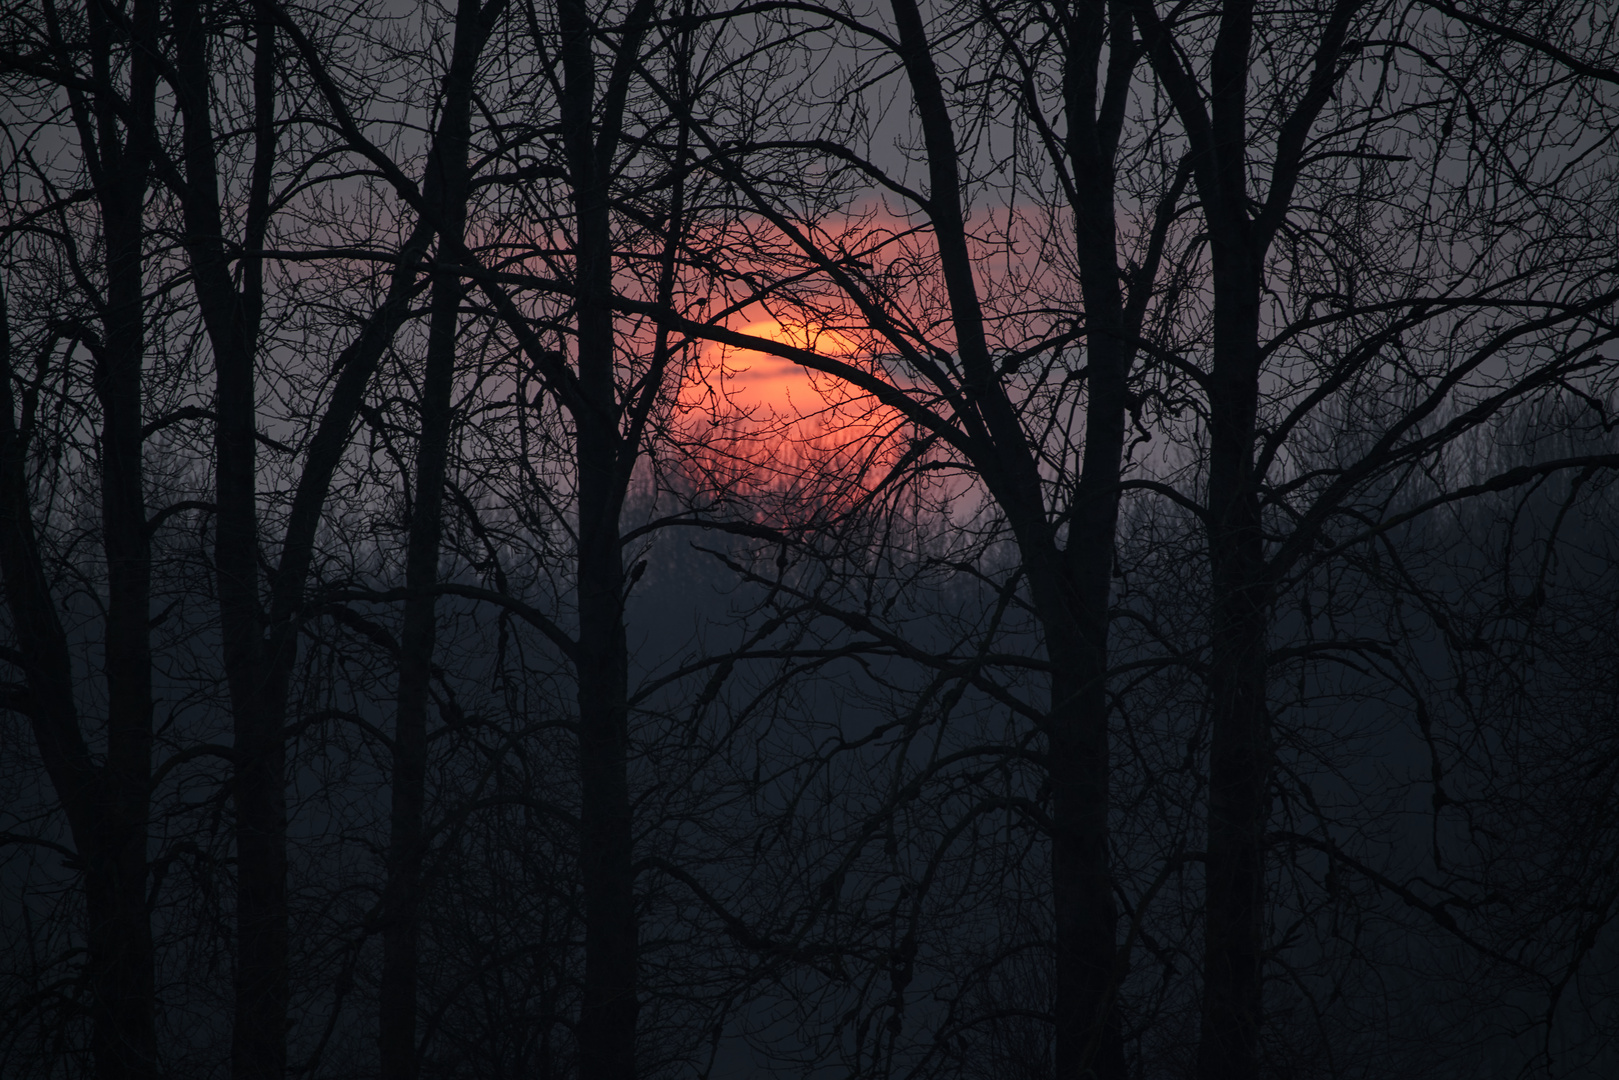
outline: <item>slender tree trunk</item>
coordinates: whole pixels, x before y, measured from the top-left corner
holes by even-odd
[[[435,641],[436,585],[441,536],[443,497],[450,437],[457,326],[464,287],[452,264],[462,245],[468,189],[468,149],[473,73],[489,28],[476,0],[459,0],[453,56],[445,85],[445,106],[428,170],[438,195],[439,267],[434,273],[428,344],[419,406],[421,431],[416,461],[413,508],[407,542],[406,589],[401,640],[394,743],[388,869],[383,906],[383,963],[379,1010],[381,1080],[414,1080],[419,1068],[416,1032],[419,923],[425,843],[424,823],[429,678]]]
[[[585,985],[579,1025],[581,1076],[587,1080],[630,1080],[636,1075],[637,979],[638,930],[635,912],[631,814],[628,779],[627,645],[622,613],[624,576],[611,462],[603,460],[613,445],[605,433],[581,431],[578,438],[579,504],[578,598],[580,617],[578,678],[579,756],[582,789],[580,855],[585,907]]]
[[[1249,1080],[1257,1074],[1263,1009],[1264,870],[1271,759],[1266,680],[1269,589],[1253,453],[1260,386],[1259,320],[1262,264],[1266,241],[1249,213],[1246,110],[1253,4],[1236,0],[1224,9],[1211,60],[1208,121],[1196,171],[1209,229],[1214,285],[1214,338],[1209,380],[1209,447],[1206,530],[1211,579],[1210,750],[1205,909],[1204,996],[1197,1066],[1198,1080]]]
[[[1109,777],[1108,705],[1106,691],[1108,659],[1108,610],[1112,577],[1123,422],[1121,349],[1101,347],[1093,336],[1088,357],[1092,383],[1083,474],[1065,552],[1047,557],[1061,560],[1059,595],[1037,600],[1053,674],[1047,723],[1052,791],[1054,905],[1056,918],[1056,1064],[1058,1076],[1094,1074],[1107,1080],[1126,1075],[1117,1008],[1117,911],[1113,896],[1108,845]],[[1115,375],[1117,387],[1104,385]]]
[[[194,2],[177,5],[181,105],[185,115],[187,245],[194,268],[193,279],[215,354],[217,503],[216,546],[225,659],[239,757],[236,773],[238,880],[236,999],[231,1071],[236,1080],[277,1080],[285,1073],[288,1020],[285,745],[282,733],[297,642],[298,618],[323,504],[369,380],[388,345],[409,315],[421,261],[432,239],[446,179],[431,165],[422,187],[428,209],[402,248],[386,299],[339,358],[337,383],[313,438],[292,503],[279,561],[270,582],[269,616],[263,611],[257,561],[255,365],[263,282],[257,261],[245,260],[241,291],[231,287],[231,261],[225,248],[209,109],[209,75],[198,9]],[[259,248],[267,224],[270,171],[274,159],[273,102],[277,10],[265,8],[258,23],[255,61],[256,155],[243,246]],[[455,144],[464,167],[470,76],[478,45],[464,58],[458,44],[459,84],[454,77],[430,161],[439,160],[441,141]],[[406,763],[407,791],[420,791],[419,772]],[[414,1019],[414,964],[412,960],[407,1013]],[[406,1065],[414,1061],[412,1035],[405,1033]],[[498,0],[487,9],[491,19],[505,5]],[[481,45],[486,26],[467,38]]]
[[[1130,349],[1123,340],[1123,308],[1114,253],[1112,189],[1096,182],[1110,161],[1078,174],[1086,203],[1080,217],[1081,281],[1086,303],[1089,392],[1081,482],[1075,496],[1066,551],[1046,556],[1061,566],[1052,576],[1061,583],[1040,607],[1048,655],[1054,667],[1047,725],[1053,825],[1053,897],[1056,929],[1055,1042],[1056,1075],[1122,1080],[1127,1073],[1118,1013],[1117,911],[1113,895],[1109,855],[1108,614],[1113,568]]]
[[[278,1080],[285,1072],[289,985],[287,962],[287,855],[286,850],[285,745],[279,730],[282,717],[273,688],[252,685],[259,668],[238,659],[233,666],[234,738],[239,761],[235,773],[237,872],[237,941],[234,1021],[232,1043],[232,1075],[235,1080]]]
[[[1214,285],[1214,338],[1209,380],[1209,449],[1206,528],[1211,579],[1210,748],[1205,910],[1204,996],[1197,1066],[1198,1080],[1248,1080],[1257,1075],[1263,1012],[1264,872],[1271,760],[1266,684],[1269,588],[1253,454],[1259,394],[1261,269],[1267,240],[1250,215],[1247,168],[1247,96],[1254,15],[1251,0],[1232,0],[1223,11],[1211,58],[1207,136],[1197,174],[1209,229]],[[1283,183],[1281,162],[1272,177],[1272,187]]]
[[[560,0],[558,7],[566,82],[562,111],[576,222],[577,338],[580,408],[575,414],[578,497],[577,591],[579,610],[579,660],[577,666],[580,780],[582,785],[580,855],[585,915],[585,976],[578,1032],[582,1080],[632,1080],[636,1073],[638,927],[635,914],[631,814],[628,781],[627,639],[623,620],[624,576],[620,524],[623,496],[619,473],[619,438],[612,313],[612,241],[604,171],[592,133],[595,81],[589,13],[579,0]]]
[[[1117,917],[1109,859],[1108,623],[1130,371],[1144,298],[1128,319],[1118,268],[1114,162],[1135,55],[1128,12],[1121,3],[1089,2],[1067,9],[1064,103],[1068,125],[1066,150],[1074,187],[1074,228],[1085,314],[1088,379],[1085,440],[1080,481],[1073,500],[1065,559],[1065,611],[1044,618],[1049,653],[1055,665],[1050,716],[1054,898],[1057,932],[1055,1065],[1058,1077],[1094,1075],[1105,1080],[1123,1080],[1127,1072],[1118,1009]],[[1133,287],[1148,290],[1154,267],[1150,263]],[[1112,48],[1104,66],[1104,45]]]
[[[1263,214],[1254,218],[1249,197],[1247,107],[1254,10],[1252,0],[1230,0],[1224,4],[1210,58],[1206,93],[1188,70],[1150,2],[1137,1],[1134,11],[1157,72],[1189,134],[1194,173],[1209,235],[1214,293],[1212,362],[1207,376],[1209,448],[1205,527],[1210,565],[1210,747],[1203,1004],[1196,1069],[1199,1080],[1248,1080],[1257,1075],[1263,1013],[1264,871],[1272,754],[1266,695],[1266,664],[1271,596],[1254,456],[1261,364],[1259,341],[1263,261],[1273,232],[1291,196],[1310,126],[1331,94],[1348,24],[1360,0],[1338,0],[1325,27],[1310,85],[1281,128]]]
[[[1057,1076],[1123,1080],[1127,1073],[1118,1007],[1117,915],[1109,857],[1108,627],[1127,394],[1126,377],[1133,351],[1123,343],[1123,309],[1113,254],[1112,217],[1112,192],[1092,191],[1093,230],[1080,237],[1082,284],[1086,298],[1087,356],[1090,380],[1082,477],[1073,503],[1066,551],[1025,551],[1025,560],[1042,559],[1055,565],[1047,575],[1031,574],[1031,582],[1049,580],[1036,599],[1048,656],[1054,668],[1047,722],[1053,827],[1052,870],[1056,938],[1054,1062]]]
[[[103,799],[100,835],[86,853],[86,883],[93,996],[99,1016],[95,1025],[96,1060],[124,1058],[119,1075],[138,1075],[157,1066],[153,1026],[154,960],[146,893],[153,714],[150,637],[151,554],[144,496],[142,386],[144,351],[141,252],[144,181],[123,179],[116,212],[106,216],[108,291],[104,342],[98,351],[96,391],[102,407],[102,524],[108,579],[105,651],[107,690],[107,750],[102,772]]]
[[[431,322],[420,406],[421,433],[416,463],[414,504],[407,542],[406,589],[400,649],[393,759],[388,868],[382,911],[383,963],[379,1002],[380,1063],[382,1080],[413,1080],[418,1070],[416,1043],[419,917],[422,881],[429,680],[434,648],[437,571],[449,430],[457,316],[462,290],[453,272],[435,274]]]
[[[1266,695],[1266,650],[1269,619],[1269,594],[1252,453],[1259,388],[1257,346],[1259,301],[1256,270],[1250,260],[1216,246],[1215,362],[1211,380],[1208,547],[1211,573],[1210,746],[1203,1015],[1198,1058],[1199,1080],[1247,1080],[1257,1074],[1259,1034],[1263,1015],[1262,972],[1265,840],[1272,755]]]
[[[284,1070],[287,1025],[285,748],[282,734],[297,647],[298,623],[324,501],[348,441],[364,392],[384,352],[409,315],[409,301],[417,292],[417,265],[426,254],[433,230],[420,223],[402,247],[387,298],[338,359],[339,376],[311,443],[292,503],[271,588],[270,610],[260,639],[226,657],[238,749],[244,762],[237,770],[238,797],[261,811],[251,821],[238,821],[237,844],[240,858],[244,842],[251,869],[239,872],[239,888],[253,887],[254,912],[238,912],[238,964],[248,963],[258,975],[248,982],[238,975],[236,1028],[233,1034],[233,1077],[278,1080]],[[267,1047],[269,1065],[252,1053],[255,1046]]]
[[[1055,930],[1054,1059],[1057,1076],[1121,1078],[1126,1074],[1123,1047],[1117,1015],[1116,912],[1111,889],[1107,831],[1108,753],[1105,699],[1105,647],[1091,638],[1052,633],[1054,620],[1044,619],[1048,655],[1060,673],[1053,676],[1047,730],[1052,807],[1052,877]]]

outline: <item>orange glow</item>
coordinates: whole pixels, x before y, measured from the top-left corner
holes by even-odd
[[[679,448],[681,483],[723,501],[731,497],[750,500],[762,520],[803,524],[835,517],[873,492],[917,445],[917,432],[901,415],[843,379],[768,353],[711,342],[690,343],[671,432]],[[882,201],[798,226],[820,249],[865,270],[898,266],[898,273],[885,273],[884,288],[900,332],[926,349],[952,349],[948,319],[919,317],[942,310],[939,277],[932,272],[931,229],[920,217],[894,212]],[[908,391],[903,367],[894,363],[895,344],[872,330],[856,305],[833,289],[813,295],[805,286],[731,314],[725,328],[754,338],[778,342],[842,362]]]
[[[839,404],[847,400],[846,390],[833,389],[831,377],[814,373],[790,360],[754,350],[742,350],[711,343],[704,348],[681,396],[683,406],[709,414],[709,419],[756,429],[762,427],[791,427],[800,430],[779,432],[781,437],[810,435],[802,426],[815,418],[831,422]],[[852,357],[857,348],[848,336],[836,330],[787,325],[772,319],[753,322],[739,328],[739,332],[842,359]]]
[[[870,486],[873,471],[894,455],[887,451],[897,416],[836,377],[813,371],[790,360],[761,352],[708,342],[696,355],[680,394],[687,469],[696,487],[723,496],[734,495],[753,499],[759,517],[784,525],[804,524],[837,512]],[[861,349],[851,334],[830,328],[765,319],[735,328],[749,336],[782,343],[859,365]]]

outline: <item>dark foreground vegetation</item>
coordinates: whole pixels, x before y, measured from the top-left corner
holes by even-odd
[[[1619,12],[1609,0],[756,0],[16,0],[0,6],[0,1068],[4,1080],[812,1077],[1017,1080],[1619,1076]]]

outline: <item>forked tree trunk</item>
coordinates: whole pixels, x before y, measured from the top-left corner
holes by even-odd
[[[151,550],[146,517],[143,456],[143,373],[145,349],[143,274],[144,209],[151,161],[147,130],[154,108],[156,72],[145,47],[130,48],[129,90],[122,115],[111,100],[118,32],[94,2],[85,8],[91,68],[107,99],[75,87],[67,94],[101,217],[105,282],[100,328],[80,331],[95,363],[94,391],[100,406],[100,500],[107,585],[103,660],[107,706],[104,761],[94,764],[74,702],[75,679],[68,640],[50,590],[33,523],[27,460],[29,434],[17,419],[9,327],[0,297],[0,517],[0,566],[27,689],[25,699],[13,704],[29,715],[44,762],[83,864],[92,1059],[101,1080],[145,1080],[159,1075],[155,1027],[154,951],[147,895],[153,709],[150,634]],[[138,0],[131,13],[130,28],[142,46],[155,39],[159,9],[149,0]]]
[[[279,560],[270,578],[268,614],[264,611],[258,561],[261,540],[256,510],[256,353],[263,280],[256,260],[244,260],[241,290],[233,287],[232,258],[225,244],[210,109],[211,75],[199,6],[192,0],[176,5],[178,93],[184,118],[186,246],[216,365],[216,547],[224,657],[238,757],[234,786],[238,872],[237,946],[232,1054],[233,1080],[279,1080],[286,1073],[288,1033],[286,747],[283,731],[299,630],[298,620],[324,502],[367,387],[386,348],[409,315],[422,261],[434,234],[443,181],[430,173],[423,182],[424,213],[401,249],[385,301],[337,360],[335,386],[312,439],[291,505]],[[284,28],[307,62],[317,62],[309,42],[279,7],[265,3],[257,29],[255,72],[256,139],[254,169],[243,247],[261,248],[267,222],[271,165],[274,158],[273,98],[277,29]]]
[[[1085,317],[1088,382],[1082,473],[1072,504],[1065,559],[1069,589],[1061,611],[1044,618],[1049,655],[1054,664],[1050,723],[1054,898],[1057,932],[1055,1074],[1123,1080],[1127,1072],[1118,1007],[1119,979],[1117,916],[1109,858],[1108,625],[1129,396],[1128,381],[1146,298],[1156,271],[1155,247],[1132,283],[1134,304],[1126,311],[1117,252],[1115,162],[1136,53],[1126,5],[1094,2],[1069,7],[1063,87],[1067,125],[1066,150],[1074,187],[1073,218]],[[1166,199],[1171,212],[1178,190]]]
[[[1209,375],[1209,454],[1206,509],[1211,582],[1210,752],[1205,914],[1204,1001],[1197,1065],[1200,1080],[1249,1080],[1256,1075],[1263,1000],[1264,833],[1268,810],[1270,754],[1265,678],[1268,605],[1253,452],[1259,393],[1259,314],[1262,266],[1266,244],[1253,224],[1248,203],[1247,150],[1247,97],[1254,14],[1252,0],[1236,0],[1223,10],[1211,60],[1209,138],[1198,174],[1209,226],[1215,296],[1213,353]]]
[[[1108,618],[1130,364],[1135,330],[1128,327],[1117,265],[1113,164],[1122,113],[1111,115],[1134,63],[1123,7],[1115,4],[1109,22],[1100,3],[1067,12],[1064,87],[1069,129],[1066,151],[1076,184],[1075,226],[1085,304],[1090,384],[1082,478],[1074,501],[1067,547],[1061,547],[1048,517],[1030,443],[992,369],[959,204],[959,169],[943,91],[914,0],[893,0],[893,10],[928,153],[932,215],[977,426],[975,463],[1014,530],[1053,673],[1045,722],[1052,801],[1052,875],[1055,934],[1054,1061],[1057,1076],[1123,1080],[1126,1070],[1118,1013],[1117,916],[1108,854],[1109,760],[1106,687]],[[1110,32],[1115,40],[1107,71],[1107,101],[1098,102],[1101,56]]]
[[[234,284],[231,258],[225,247],[211,102],[214,78],[199,0],[181,0],[174,6],[177,96],[182,111],[185,177],[183,203],[193,283],[210,339],[215,367],[215,560],[224,666],[231,704],[236,758],[233,785],[237,871],[236,928],[231,1073],[234,1080],[280,1080],[286,1071],[289,992],[284,711],[284,682],[278,685],[266,652],[260,578],[256,479],[256,353],[262,297],[259,262],[246,260],[241,290]],[[249,248],[262,247],[273,157],[274,32],[266,20],[257,26],[254,83],[257,136],[245,240]]]

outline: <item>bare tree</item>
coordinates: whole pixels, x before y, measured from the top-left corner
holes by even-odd
[[[751,256],[768,271],[775,258],[822,291],[818,302],[801,285],[777,300],[782,318],[866,335],[883,360],[870,367],[837,355],[682,323],[684,331],[793,360],[871,397],[914,434],[911,453],[896,456],[899,477],[920,461],[970,472],[989,494],[1017,547],[1017,567],[1036,617],[1050,683],[1037,725],[1046,743],[1041,759],[1050,788],[1055,963],[1055,1068],[1121,1077],[1126,1067],[1117,1012],[1120,978],[1115,882],[1109,868],[1108,626],[1115,532],[1126,464],[1126,416],[1139,406],[1131,374],[1182,185],[1174,164],[1123,141],[1140,52],[1124,5],[999,5],[972,12],[947,10],[931,25],[913,2],[895,2],[889,24],[837,6],[801,10],[823,20],[823,32],[876,77],[885,62],[900,65],[920,141],[913,164],[928,180],[921,192],[877,153],[854,95],[803,103],[827,135],[733,137],[717,129],[701,131],[711,170],[733,184],[744,206],[770,224],[774,250]],[[1043,327],[981,269],[996,246],[968,227],[969,195],[979,186],[1005,181],[978,160],[992,153],[997,109],[1022,114],[1033,150],[1026,167],[1054,192],[1053,229],[1068,233],[1037,248],[1073,274],[1036,268],[1022,286],[1063,296]],[[847,209],[832,202],[843,192],[889,197],[926,224],[898,232],[838,233],[813,217]],[[1161,184],[1126,257],[1120,250],[1116,168],[1126,151]],[[946,79],[966,80],[980,62],[997,92],[985,101],[947,94]],[[826,188],[806,191],[782,180],[807,164]],[[914,260],[940,275],[940,291],[899,270]],[[994,224],[1008,250],[1028,238]],[[1012,187],[998,211],[1014,215],[1021,191]],[[777,122],[789,131],[805,120],[784,111]],[[1070,345],[1081,337],[1086,344],[1082,369]],[[982,52],[960,59],[957,39]],[[763,91],[793,102],[794,89]]]
[[[1405,24],[1393,10],[1354,2],[1293,14],[1251,3],[1179,10],[1166,20],[1149,3],[1134,7],[1160,85],[1176,107],[1208,232],[1211,333],[1196,377],[1208,405],[1205,490],[1201,507],[1209,568],[1210,757],[1200,1077],[1250,1077],[1260,1068],[1267,905],[1266,853],[1275,777],[1274,723],[1267,682],[1277,593],[1323,543],[1337,550],[1350,538],[1333,536],[1332,522],[1381,485],[1442,454],[1462,431],[1587,369],[1610,334],[1603,323],[1615,297],[1611,254],[1598,247],[1565,249],[1561,267],[1529,271],[1511,254],[1472,263],[1451,261],[1486,227],[1474,217],[1472,198],[1456,191],[1443,170],[1453,127],[1460,117],[1450,112],[1438,136],[1397,134],[1400,112],[1446,116],[1445,100],[1418,76],[1399,88],[1390,77],[1445,29]],[[1313,477],[1287,453],[1328,405],[1353,388],[1385,410],[1344,409],[1363,427],[1354,449]],[[1359,243],[1344,236],[1335,251],[1311,238],[1311,228],[1342,236],[1336,192],[1363,192],[1381,170],[1375,163],[1418,160],[1427,186],[1422,197],[1400,200],[1394,165],[1378,183],[1390,185],[1390,217],[1380,222],[1365,203]],[[1493,250],[1517,252],[1565,234],[1561,208],[1544,212],[1522,174],[1493,174],[1502,199],[1525,211],[1489,235]],[[1513,170],[1558,169],[1515,129],[1466,112],[1474,148],[1488,142]],[[1296,339],[1327,344],[1325,370],[1273,387],[1281,360]],[[1411,369],[1411,390],[1368,393],[1379,365],[1425,357]],[[1530,478],[1508,474],[1435,496],[1438,503]],[[1420,236],[1414,249],[1372,241],[1373,231],[1408,222],[1402,237]],[[1389,522],[1387,503],[1360,520]],[[1524,364],[1495,366],[1503,354],[1522,354]],[[1530,472],[1557,471],[1570,463],[1545,461]],[[1435,288],[1413,271],[1433,266]],[[1464,82],[1455,92],[1466,101],[1476,92]],[[1202,31],[1205,16],[1218,30],[1211,40]],[[1506,90],[1485,74],[1480,88]]]
[[[442,268],[434,275],[427,348],[419,406],[421,421],[405,580],[407,595],[399,653],[399,682],[394,737],[388,878],[382,915],[384,938],[379,1034],[383,1080],[412,1080],[417,1075],[417,944],[424,835],[423,807],[426,783],[428,682],[433,656],[440,535],[451,423],[451,395],[456,365],[457,325],[464,287],[456,273]],[[427,166],[426,190],[432,197],[440,263],[451,263],[463,246],[469,183],[469,131],[476,73],[483,46],[506,9],[503,0],[464,0],[456,10],[454,50],[444,80],[443,116]]]
[[[256,158],[240,250],[245,271],[239,291],[231,285],[231,260],[217,198],[207,51],[195,8],[188,33],[182,21],[174,73],[186,130],[185,200],[193,277],[216,361],[219,592],[238,749],[238,977],[233,1059],[236,1076],[281,1076],[286,1069],[287,995],[286,712],[320,514],[372,375],[410,310],[429,243],[464,216],[466,135],[471,95],[471,72],[498,6],[487,19],[474,7],[444,81],[444,97],[421,185],[415,226],[399,251],[386,297],[336,363],[337,373],[297,481],[266,599],[260,582],[261,512],[257,494],[255,373],[263,295],[261,261],[275,157],[274,106],[278,30],[305,64],[318,56],[315,41],[278,6],[256,8],[255,114]],[[385,944],[382,1045],[385,1075],[414,1075],[414,922],[424,738],[423,685],[431,642],[431,593],[418,599],[402,657],[401,724],[393,743],[403,766],[395,785],[397,827],[381,918]],[[446,432],[443,402],[453,346],[456,300],[441,288],[424,416],[436,417],[420,466],[431,474]],[[415,578],[436,559],[437,503],[429,496],[431,516],[414,548]]]
[[[113,9],[90,3],[82,12],[61,12],[51,3],[32,13],[41,22],[24,38],[19,15],[7,17],[7,69],[45,82],[21,92],[49,103],[63,86],[78,158],[96,213],[87,236],[68,218],[76,198],[59,195],[50,176],[36,172],[32,205],[14,204],[13,227],[51,237],[62,245],[58,258],[82,304],[27,340],[37,351],[35,377],[19,371],[9,317],[0,328],[0,438],[3,442],[3,535],[0,562],[15,644],[6,659],[21,672],[7,705],[27,715],[82,865],[94,1069],[101,1078],[156,1077],[158,1069],[147,855],[152,769],[151,550],[142,452],[147,330],[147,211],[153,155],[150,133],[159,76],[148,47],[158,31],[159,5],[145,2]],[[32,464],[37,458],[40,381],[61,348],[70,356],[82,347],[90,351],[95,407],[100,415],[97,453],[84,463],[97,471],[100,519],[98,546],[105,563],[102,670],[105,683],[104,752],[95,754],[77,688],[74,648],[40,533],[42,508]],[[12,171],[30,165],[27,142]]]

